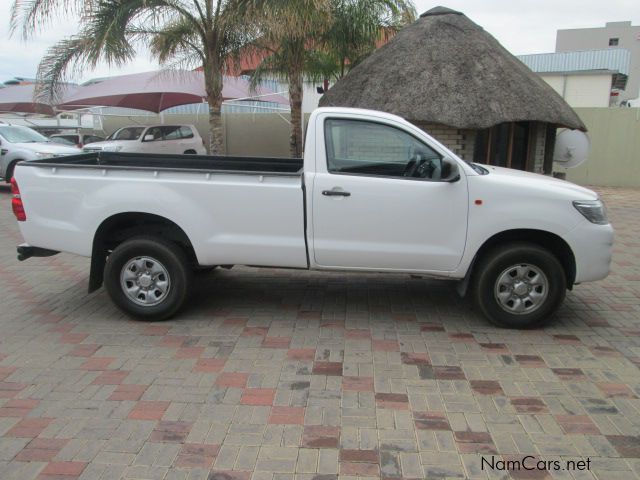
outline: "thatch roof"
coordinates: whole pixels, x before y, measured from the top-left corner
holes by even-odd
[[[536,74],[510,53],[493,37],[461,13],[442,7],[436,7],[422,15],[420,19],[403,29],[387,44],[376,51],[328,91],[320,101],[320,106],[342,106],[374,109],[396,114],[414,122],[431,122],[463,129],[480,129],[506,122],[521,121],[540,121],[574,129],[586,130],[585,125],[567,103]]]

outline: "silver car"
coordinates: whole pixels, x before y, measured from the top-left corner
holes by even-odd
[[[8,184],[11,179],[15,165],[21,161],[30,161],[54,157],[80,154],[83,152],[74,146],[61,145],[50,141],[49,139],[32,129],[24,126],[12,125],[4,123],[0,125],[0,176],[4,178]]]

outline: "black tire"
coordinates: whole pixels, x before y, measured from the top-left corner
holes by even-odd
[[[198,153],[194,150],[188,150],[183,153],[186,155],[195,155]]]
[[[535,244],[518,242],[501,246],[486,253],[480,260],[475,269],[472,288],[474,302],[491,323],[502,328],[526,329],[542,327],[551,320],[553,314],[565,299],[567,282],[563,267],[553,253]],[[539,301],[535,300],[527,292],[518,297],[515,292],[504,286],[504,278],[514,282],[515,288],[531,289],[533,294],[543,296]],[[543,285],[537,284],[533,279],[537,278],[535,269],[542,273],[546,280]],[[519,280],[521,272],[526,272],[527,281],[523,282]],[[498,292],[504,292],[503,301],[498,300]],[[518,307],[526,309],[520,313],[513,311]],[[522,270],[518,271],[516,266],[521,266]]]
[[[130,239],[117,246],[107,259],[104,274],[104,280],[105,286],[113,302],[121,309],[132,316],[142,320],[151,321],[159,321],[168,319],[177,313],[184,303],[190,291],[192,276],[192,270],[184,251],[175,244],[158,238],[142,236]],[[147,295],[158,303],[151,305],[142,305],[134,301],[126,292],[121,281],[125,265],[141,257],[147,257],[158,262],[168,276],[168,289],[163,299],[161,294],[157,300],[154,293],[142,293],[143,298]],[[153,290],[155,283],[149,288]]]
[[[216,266],[198,266],[193,272],[197,275],[208,275],[212,273],[218,269],[220,267]]]

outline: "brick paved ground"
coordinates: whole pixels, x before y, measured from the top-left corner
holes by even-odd
[[[604,190],[618,235],[613,274],[605,282],[577,287],[560,312],[558,321],[543,331],[504,331],[490,326],[456,297],[448,283],[406,277],[332,274],[238,268],[201,277],[202,284],[180,319],[155,325],[130,321],[113,307],[103,291],[86,295],[88,260],[66,255],[17,263],[13,247],[22,240],[8,209],[8,190],[0,191],[0,306],[0,479],[93,479],[330,480],[338,478],[507,478],[505,471],[482,471],[480,456],[515,459],[528,455],[547,460],[591,459],[590,471],[511,472],[514,478],[640,479],[640,190]]]

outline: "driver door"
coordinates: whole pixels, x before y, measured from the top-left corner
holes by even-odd
[[[314,259],[318,267],[402,271],[445,272],[454,270],[461,260],[466,242],[468,202],[466,178],[462,171],[460,180],[451,183],[439,181],[443,158],[437,151],[399,126],[385,123],[327,116],[319,122],[316,138],[320,139],[316,156],[316,174],[314,178],[312,211]]]
[[[146,153],[172,153],[164,151],[162,142],[163,140],[163,133],[161,127],[151,127],[146,130],[143,134],[141,138],[142,144],[141,142],[140,151]]]

